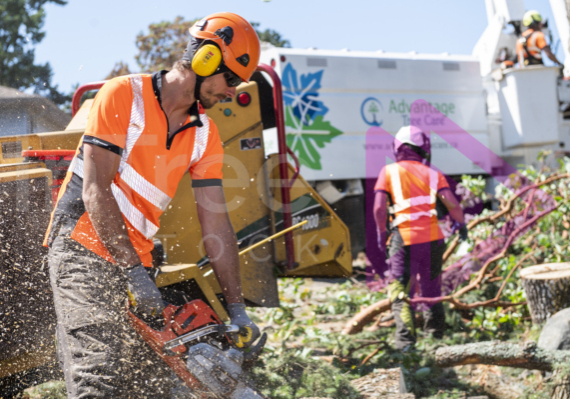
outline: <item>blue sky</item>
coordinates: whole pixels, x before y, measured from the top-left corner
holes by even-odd
[[[484,0],[398,0],[362,0],[340,1],[308,0],[219,0],[215,1],[175,0],[94,0],[70,0],[66,6],[47,5],[46,9],[45,38],[36,48],[36,62],[49,61],[54,72],[53,82],[59,85],[60,90],[70,91],[74,83],[86,83],[103,79],[118,61],[128,62],[134,72],[138,71],[133,57],[136,53],[135,36],[142,31],[146,31],[149,24],[165,20],[172,20],[178,15],[191,19],[222,11],[230,11],[241,15],[250,21],[260,22],[262,29],[269,28],[277,30],[297,48],[343,49],[371,51],[379,50],[399,52],[413,51],[431,53],[469,54],[487,24]],[[548,0],[525,0],[525,9],[537,9],[555,26]],[[558,34],[554,28],[555,42]],[[562,50],[557,55],[562,59]]]

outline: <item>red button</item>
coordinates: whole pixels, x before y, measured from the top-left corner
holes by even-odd
[[[242,106],[246,106],[250,104],[251,100],[250,94],[246,92],[242,92],[237,95],[237,100],[238,104]]]

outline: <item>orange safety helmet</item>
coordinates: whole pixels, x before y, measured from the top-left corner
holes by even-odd
[[[249,22],[240,16],[229,12],[222,12],[210,15],[195,23],[189,30],[190,35],[198,39],[214,42],[221,51],[221,57],[224,64],[235,74],[245,82],[248,82],[258,65],[260,56],[260,42],[256,32]]]

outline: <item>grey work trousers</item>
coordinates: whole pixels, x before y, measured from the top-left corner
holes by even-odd
[[[164,398],[171,397],[172,382],[170,369],[137,334],[128,322],[126,311],[126,282],[121,270],[67,237],[58,236],[51,246],[48,257],[51,283],[57,319],[57,354],[64,373],[69,398]]]

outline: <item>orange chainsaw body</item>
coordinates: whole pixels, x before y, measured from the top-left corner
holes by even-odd
[[[204,392],[205,390],[197,379],[193,375],[189,373],[182,355],[187,350],[185,345],[180,345],[165,353],[163,348],[165,343],[187,333],[202,327],[213,324],[223,324],[214,311],[205,303],[201,300],[194,300],[181,306],[177,306],[170,304],[163,310],[164,322],[164,326],[159,330],[154,329],[134,314],[131,309],[128,309],[128,316],[131,323],[135,330],[151,347],[160,357],[163,361],[169,365],[179,377],[191,388],[197,392]]]

